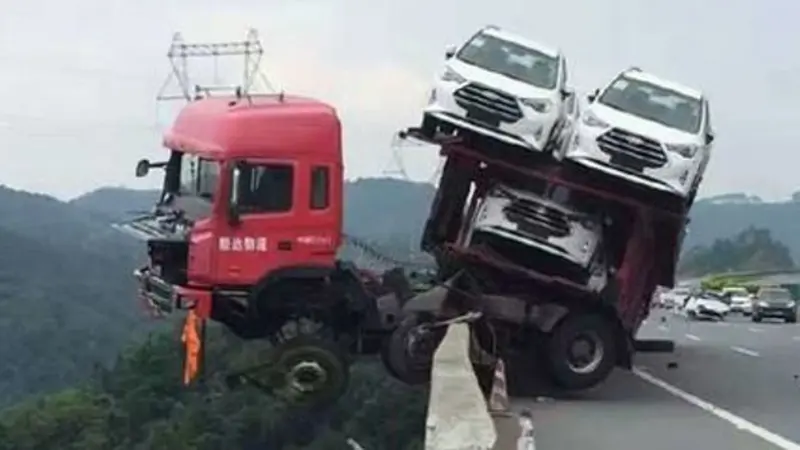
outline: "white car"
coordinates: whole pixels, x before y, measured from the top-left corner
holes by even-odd
[[[751,315],[753,310],[753,297],[744,287],[729,287],[722,290],[722,295],[729,297],[730,301],[731,312],[741,313],[746,316]]]
[[[676,287],[674,289],[661,293],[659,297],[659,302],[662,307],[669,309],[682,308],[684,302],[691,294],[690,289],[682,287]]]
[[[700,91],[658,78],[637,68],[633,68],[622,72],[604,88],[589,96],[589,104],[583,111],[571,143],[565,147],[564,157],[583,165],[653,189],[674,194],[692,204],[710,158],[714,136],[710,120],[709,101]]]
[[[608,274],[602,241],[602,222],[599,218],[573,210],[562,201],[556,202],[533,193],[497,184],[482,200],[471,223],[467,239],[469,245],[484,244],[494,248],[509,244],[515,249],[524,248],[524,252],[514,252],[526,256],[526,261],[518,262],[551,266],[564,264],[564,269],[558,273],[598,291],[605,287]],[[544,259],[545,254],[553,257],[548,261]],[[539,267],[530,267],[535,270],[546,269]]]
[[[426,138],[432,138],[440,131],[447,134],[464,129],[516,146],[539,152],[551,152],[558,147],[566,115],[565,100],[576,94],[567,85],[567,62],[560,51],[489,25],[482,29],[459,48],[447,49],[445,66],[436,78],[424,114],[421,129]]]
[[[689,320],[723,320],[730,313],[731,309],[728,305],[711,295],[701,293],[692,296],[683,308],[683,312]]]

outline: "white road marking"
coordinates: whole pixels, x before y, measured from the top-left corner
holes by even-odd
[[[752,327],[750,327],[747,329],[751,332],[758,333],[763,332],[763,329],[756,328]]]
[[[759,353],[752,350],[750,350],[746,348],[736,346],[732,346],[731,349],[732,350],[739,353],[750,356],[755,357],[759,357],[760,355]]]
[[[687,334],[684,336],[689,339],[695,341],[701,341],[701,337],[700,339],[698,336],[691,334]]]
[[[783,450],[800,450],[800,444],[791,441],[730,412],[714,405],[702,399],[666,382],[648,373],[637,367],[634,367],[633,373],[640,378],[701,409],[731,424],[740,430],[751,434],[765,441],[770,443]]]

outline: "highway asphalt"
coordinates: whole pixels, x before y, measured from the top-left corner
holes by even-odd
[[[633,449],[662,450],[686,449],[709,450],[800,450],[800,325],[768,322],[756,324],[743,317],[731,317],[723,322],[690,322],[674,313],[657,311],[652,314],[640,333],[641,337],[673,338],[678,347],[674,354],[638,354],[635,372],[618,371],[602,386],[574,398],[530,397],[512,399],[512,409],[529,408],[534,416],[536,450],[618,450]],[[677,367],[670,368],[670,362],[677,362]]]

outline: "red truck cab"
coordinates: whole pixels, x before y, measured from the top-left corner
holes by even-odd
[[[144,176],[152,167],[163,167],[165,172],[163,192],[153,214],[130,222],[125,228],[144,237],[148,243],[149,264],[136,272],[142,297],[161,312],[169,312],[176,308],[193,308],[202,317],[223,321],[245,335],[260,335],[264,330],[244,331],[258,308],[251,299],[264,296],[263,292],[279,278],[323,278],[337,266],[336,255],[342,235],[342,197],[343,171],[340,121],[334,108],[314,99],[281,95],[246,97],[211,98],[194,101],[185,106],[164,138],[164,145],[170,153],[167,161],[157,163],[141,160],[137,167],[137,176]]]

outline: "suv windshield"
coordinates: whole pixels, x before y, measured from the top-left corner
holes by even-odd
[[[748,295],[748,291],[746,289],[742,288],[732,288],[724,290],[724,293],[733,296],[739,297]]]
[[[553,89],[557,86],[559,71],[559,59],[544,54],[536,50],[486,34],[480,33],[471,39],[458,53],[455,57],[464,62],[541,88]]]
[[[791,300],[791,295],[789,291],[781,289],[770,289],[768,290],[762,290],[759,296],[760,299],[765,300]]]
[[[650,83],[621,75],[602,93],[598,100],[598,103],[660,124],[668,127],[695,134],[699,132],[702,124],[702,100],[690,97],[675,91]]]

